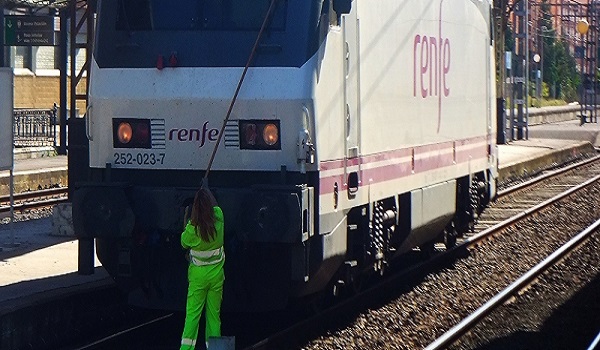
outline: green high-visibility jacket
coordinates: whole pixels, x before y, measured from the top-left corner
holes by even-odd
[[[200,315],[206,305],[206,318],[205,341],[210,337],[217,337],[221,335],[220,307],[222,299],[223,285],[225,277],[223,268],[225,257],[223,248],[224,240],[224,223],[223,212],[219,206],[213,207],[216,220],[215,224],[216,234],[212,241],[203,241],[192,224],[188,222],[181,236],[181,243],[183,247],[190,250],[190,262],[188,270],[188,280],[189,284],[186,311],[186,317],[180,350],[193,349],[197,340],[198,326]]]
[[[224,241],[224,220],[223,213],[220,207],[216,206],[213,208],[216,221],[215,224],[216,235],[213,241],[207,242],[203,241],[200,236],[196,233],[196,229],[189,220],[181,237],[181,243],[183,248],[198,251],[211,251],[223,247]]]

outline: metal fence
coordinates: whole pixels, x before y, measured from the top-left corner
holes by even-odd
[[[50,109],[15,109],[13,113],[14,120],[13,127],[14,147],[32,147],[51,146],[56,147],[57,105]]]

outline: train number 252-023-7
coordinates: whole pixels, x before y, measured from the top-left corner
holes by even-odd
[[[155,165],[164,163],[165,153],[141,153],[133,154],[135,153],[118,152],[114,152],[114,165]]]

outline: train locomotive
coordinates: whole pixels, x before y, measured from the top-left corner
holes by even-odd
[[[186,211],[205,176],[212,152],[217,149],[207,180],[225,216],[226,277],[223,309],[239,311],[276,310],[313,295],[356,286],[364,274],[383,273],[392,260],[416,247],[427,248],[440,241],[451,247],[459,236],[469,230],[485,206],[496,197],[497,149],[495,142],[495,70],[490,0],[177,0],[99,0],[95,41],[89,79],[89,101],[85,118],[89,164],[85,179],[74,184],[72,201],[75,230],[80,239],[95,239],[96,255],[133,304],[150,308],[185,309],[187,262],[179,242]],[[234,104],[230,103],[251,53],[254,54]]]

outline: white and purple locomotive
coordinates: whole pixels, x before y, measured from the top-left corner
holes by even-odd
[[[450,245],[472,226],[478,214],[496,195],[497,164],[494,61],[490,0],[277,0],[227,123],[221,127],[271,0],[98,0],[97,36],[90,71],[89,103],[85,121],[89,144],[89,170],[86,179],[74,187],[73,214],[78,237],[95,239],[98,258],[134,304],[156,308],[185,308],[186,262],[179,240],[185,213],[204,177],[212,151],[221,137],[208,178],[210,186],[224,212],[226,244],[224,308],[231,310],[270,310],[283,308],[292,300],[353,284],[370,271],[382,272],[392,259],[414,248],[445,242]]]

